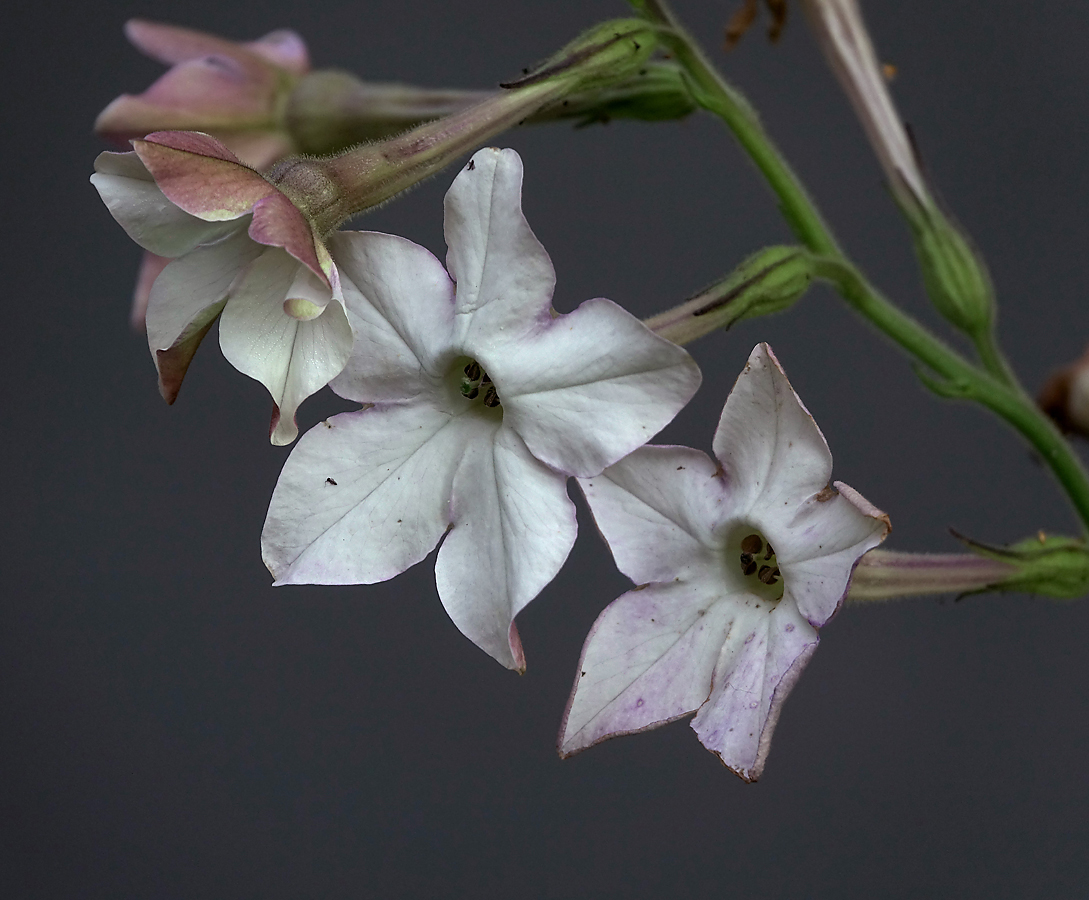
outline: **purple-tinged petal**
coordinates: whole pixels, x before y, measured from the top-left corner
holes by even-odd
[[[132,141],[135,151],[167,198],[184,211],[206,221],[213,222],[236,219],[251,212],[259,200],[273,195],[283,197],[278,190],[255,171],[241,163],[222,143],[207,135],[196,132],[154,132],[142,140]]]
[[[264,384],[273,398],[275,408],[270,436],[273,444],[290,444],[298,434],[294,413],[302,401],[326,385],[341,371],[351,352],[352,332],[341,302],[329,302],[316,317],[303,321],[287,312],[292,306],[290,294],[300,269],[296,260],[279,250],[266,250],[234,286],[220,324],[220,345],[226,359],[239,370]]]
[[[706,580],[655,584],[626,593],[609,605],[595,622],[584,644],[574,685],[561,726],[559,745],[561,756],[568,756],[605,739],[653,728],[695,711],[707,700],[714,669],[724,642],[729,638],[736,611],[731,602],[722,602],[715,585]]]
[[[455,179],[445,199],[445,234],[448,245],[447,266],[457,285],[456,312],[464,318],[465,340],[480,349],[507,341],[548,320],[556,273],[546,252],[529,227],[521,210],[522,163],[515,151],[486,148],[477,152]]]
[[[296,75],[302,75],[309,71],[310,65],[308,50],[304,40],[299,34],[289,29],[280,29],[269,33],[253,42],[246,42],[242,46],[274,65]]]
[[[537,458],[568,475],[593,476],[647,442],[675,416],[697,390],[701,377],[698,366],[684,350],[652,333],[638,320],[610,300],[598,299],[584,302],[573,313],[541,321],[533,331],[503,345],[502,351],[489,355],[487,348],[465,343],[470,356],[479,360],[494,380],[500,393],[507,423],[517,431]]]
[[[470,435],[469,423],[425,404],[376,406],[336,416],[314,427],[301,438],[285,465],[274,492],[262,536],[263,559],[278,583],[367,584],[388,580],[423,559],[432,550],[448,527],[451,484]]]
[[[124,30],[129,41],[147,56],[167,65],[173,65],[206,55],[217,54],[234,57],[251,55],[236,43],[214,35],[179,26],[139,19],[131,19],[125,23]]]
[[[799,507],[789,524],[774,531],[763,525],[765,532],[778,534],[774,545],[786,588],[785,599],[793,600],[802,614],[816,627],[822,627],[837,610],[849,586],[851,575],[861,556],[884,540],[891,528],[889,517],[847,485],[837,481],[834,487],[808,499]],[[753,522],[762,525],[759,510],[754,510]]]
[[[148,341],[159,375],[160,392],[169,404],[174,402],[189,364],[200,342],[223,307],[231,287],[241,270],[261,253],[262,249],[248,240],[244,232],[238,232],[220,242],[199,248],[166,266],[151,288],[146,319]]]
[[[142,257],[138,272],[130,315],[130,324],[134,330],[145,331],[146,314],[151,288],[156,279],[170,262],[170,258],[164,257],[145,251]]]
[[[330,386],[341,396],[361,403],[406,400],[437,389],[437,382],[450,360],[454,323],[454,286],[440,262],[424,248],[398,237],[376,233],[340,232],[331,237],[329,247],[340,272],[348,316],[356,336],[355,348],[344,370]]]
[[[96,172],[90,179],[114,218],[137,244],[156,255],[173,258],[182,256],[201,244],[214,241],[239,227],[236,222],[208,222],[186,213],[168,200],[138,157],[134,152],[120,153],[105,151],[95,161]]]
[[[141,137],[149,133],[169,130],[220,131],[224,129],[275,128],[275,85],[256,84],[237,61],[221,56],[208,56],[182,63],[169,70],[140,95],[120,95],[100,113],[95,122],[95,131],[113,139]]]
[[[578,479],[598,527],[609,546],[619,570],[637,584],[703,577],[714,580],[719,574],[721,551],[714,542],[713,526],[731,513],[729,495],[715,463],[703,453],[686,447],[645,446],[593,478]]]
[[[518,436],[499,422],[499,417],[486,410],[461,415],[461,420],[475,420],[473,437],[455,474],[450,509],[451,529],[440,549],[436,564],[436,584],[445,609],[463,634],[509,669],[524,670],[525,660],[513,618],[555,577],[572,548],[577,530],[574,507],[566,492],[566,479],[535,459]]]
[[[792,388],[778,361],[766,344],[759,344],[752,352],[725,405],[713,442],[714,454],[721,462],[740,509],[778,510],[788,517],[800,502],[827,487],[832,467],[832,459],[826,441],[812,417]]]
[[[766,761],[772,735],[784,701],[816,648],[819,639],[816,631],[789,601],[783,600],[770,614],[764,609],[739,616],[715,668],[711,695],[690,724],[702,743],[743,779],[750,782],[758,779]]]

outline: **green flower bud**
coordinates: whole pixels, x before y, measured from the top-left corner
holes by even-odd
[[[678,344],[684,344],[719,328],[728,328],[740,320],[768,315],[786,310],[806,292],[813,277],[812,257],[802,247],[774,246],[762,250],[746,259],[731,275],[701,292],[680,306],[645,321],[646,325],[660,335]]]
[[[934,206],[928,206],[909,216],[915,236],[915,247],[928,295],[939,312],[955,326],[970,335],[977,336],[988,332],[993,325],[994,305],[992,285],[984,264],[965,235]]]

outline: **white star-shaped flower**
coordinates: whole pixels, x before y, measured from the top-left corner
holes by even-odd
[[[560,735],[559,750],[564,757],[610,737],[646,730],[695,712],[692,726],[704,745],[744,779],[757,780],[763,768],[780,707],[817,645],[819,630],[838,609],[860,556],[883,540],[889,529],[888,518],[845,484],[828,485],[833,463],[826,442],[768,346],[757,345],[725,406],[712,444],[717,461],[686,447],[645,446],[594,478],[579,481],[620,570],[640,586],[617,599],[600,614],[586,641]]]
[[[550,306],[555,277],[551,262],[521,213],[522,164],[516,152],[491,148],[479,151],[456,178],[445,200],[449,274],[427,250],[400,238],[380,234],[336,236],[329,243],[340,267],[346,306],[358,339],[344,372],[330,385],[340,396],[369,405],[323,422],[302,438],[284,468],[274,494],[263,533],[264,559],[279,583],[372,583],[389,579],[423,559],[445,535],[435,564],[438,593],[451,618],[465,635],[508,668],[525,668],[514,617],[558,573],[576,537],[575,511],[566,490],[566,477],[595,475],[642,444],[672,419],[699,386],[699,370],[686,352],[655,335],[611,300],[590,299],[569,315],[556,315]]]
[[[340,373],[351,351],[352,335],[342,299],[337,268],[310,221],[284,193],[208,135],[186,132],[162,132],[134,142],[135,153],[101,153],[91,180],[112,214],[139,245],[162,260],[145,262],[151,284],[146,313],[147,333],[163,397],[172,404],[197,347],[216,319],[220,317],[220,343],[225,357],[239,370],[265,385],[275,403],[269,435],[274,444],[289,444],[298,434],[294,416],[300,403]]]

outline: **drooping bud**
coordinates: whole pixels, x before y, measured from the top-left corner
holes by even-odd
[[[296,80],[310,69],[305,42],[292,31],[276,31],[249,43],[237,43],[217,36],[177,26],[134,19],[125,24],[126,37],[142,52],[172,67],[141,95],[120,95],[101,112],[95,122],[96,132],[121,144],[150,133],[168,130],[195,130],[214,134],[234,153],[253,167],[262,169],[294,149],[282,126],[281,109]]]
[[[805,249],[787,246],[772,246],[764,249],[746,259],[731,275],[701,292],[678,307],[645,320],[646,325],[662,337],[682,345],[719,328],[726,328],[743,319],[760,317],[784,311],[794,304],[807,290],[813,278],[812,258]]]
[[[986,268],[963,231],[942,211],[923,173],[912,140],[894,104],[856,0],[803,0],[803,7],[827,59],[849,99],[884,170],[889,186],[911,227],[927,293],[940,313],[955,326],[977,339],[988,333],[994,324],[993,291]]]

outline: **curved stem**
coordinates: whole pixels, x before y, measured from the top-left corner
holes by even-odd
[[[976,367],[879,293],[844,254],[807,191],[764,130],[754,110],[741,95],[721,77],[675,17],[665,0],[643,0],[642,6],[647,16],[662,26],[662,39],[690,77],[690,87],[697,103],[723,120],[764,176],[778,200],[781,211],[800,241],[819,257],[817,274],[833,283],[850,306],[904,350],[940,377],[934,383],[919,373],[927,385],[942,395],[974,400],[987,407],[1018,431],[1041,455],[1066,492],[1084,526],[1089,530],[1089,475],[1061,433],[1024,392],[992,339],[976,343],[988,372]]]

